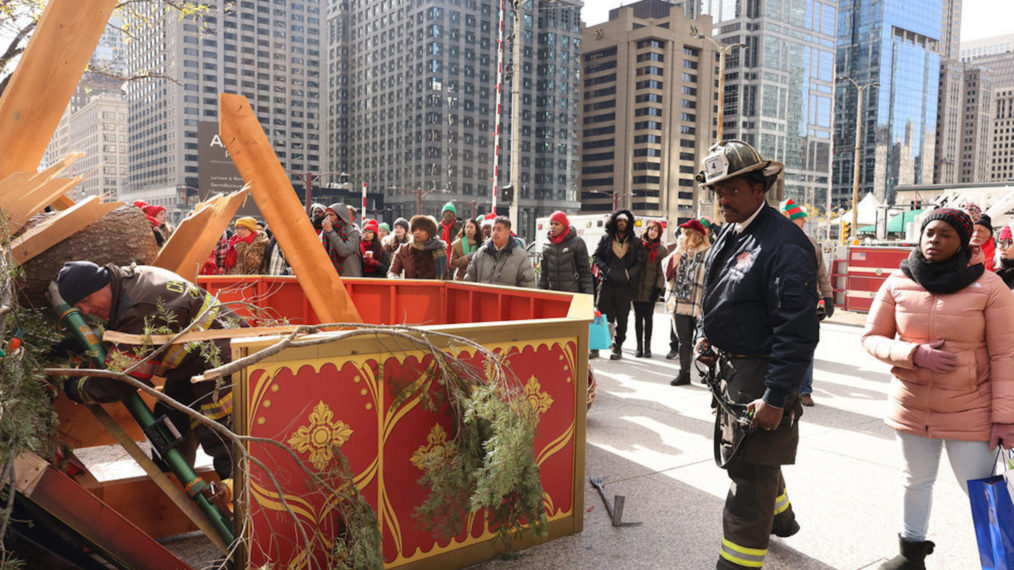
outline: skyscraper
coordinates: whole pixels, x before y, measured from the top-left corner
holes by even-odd
[[[704,11],[713,17],[715,38],[723,44],[745,43],[747,47],[728,51],[725,76],[723,138],[739,138],[755,146],[763,157],[785,163],[785,196],[810,207],[824,208],[828,192],[832,133],[832,104],[834,85],[834,43],[836,35],[836,0],[785,0],[776,2],[705,0]]]
[[[581,130],[581,203],[583,212],[610,212],[614,205],[631,209],[636,215],[663,216],[675,222],[698,216],[695,176],[705,152],[715,138],[715,50],[709,41],[696,37],[691,27],[710,32],[711,18],[687,19],[683,7],[663,0],[644,0],[611,11],[607,22],[585,29],[583,61],[583,114]]]
[[[893,188],[900,184],[929,184],[933,180],[940,83],[941,54],[947,54],[955,44],[955,31],[943,28],[955,25],[953,14],[957,0],[926,0],[916,5],[902,0],[841,0],[839,4],[836,65],[839,78],[849,77],[859,84],[879,83],[865,91],[862,113],[863,129],[861,145],[860,195],[871,192],[881,199],[893,199]],[[856,88],[848,81],[839,81],[835,93],[835,134],[833,176],[833,200],[842,205],[849,201],[852,193],[857,93]]]
[[[498,142],[495,133],[497,73],[498,0],[432,0],[425,2],[405,0],[330,0],[328,7],[328,163],[333,170],[345,170],[355,184],[363,182],[385,191],[385,203],[391,205],[391,216],[414,216],[417,196],[424,193],[422,212],[437,215],[443,202],[455,201],[460,215],[490,210],[496,144],[500,144],[499,185],[509,184],[510,136],[510,81],[503,82],[502,135]],[[580,2],[573,0],[523,2],[522,32],[517,39],[523,42],[523,68],[515,73],[521,80],[521,176],[514,184],[520,194],[521,218],[519,233],[531,238],[535,218],[558,208],[576,208],[578,100],[579,96]],[[507,2],[504,67],[510,66],[513,14]],[[501,196],[497,207],[507,207]]]
[[[124,200],[143,199],[150,201],[174,199],[182,186],[205,189],[210,183],[198,168],[200,123],[218,123],[219,93],[240,93],[247,97],[283,166],[295,172],[318,171],[323,161],[321,113],[321,9],[317,0],[216,0],[204,16],[180,18],[180,13],[161,4],[138,4],[133,9],[146,19],[128,22],[144,32],[126,46],[128,73],[152,73],[155,78],[128,82],[127,88],[130,173]]]

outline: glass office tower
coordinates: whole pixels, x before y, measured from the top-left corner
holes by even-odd
[[[840,205],[848,204],[852,196],[857,95],[856,87],[841,78],[850,77],[860,84],[878,83],[880,87],[870,87],[864,94],[861,150],[860,197],[872,191],[878,198],[892,200],[894,188],[900,184],[929,184],[933,181],[935,138],[937,123],[941,44],[944,22],[951,21],[942,17],[945,0],[925,0],[917,4],[900,0],[840,0],[838,17],[837,72],[839,79],[835,93],[835,134],[833,176],[833,200]]]
[[[749,0],[745,1],[709,0],[704,3],[704,11],[713,17],[715,38],[723,44],[743,43],[748,47],[729,49],[726,61],[723,139],[738,138],[752,144],[765,157],[785,163],[785,195],[815,211],[824,209],[829,188],[834,71],[836,4],[835,0]]]

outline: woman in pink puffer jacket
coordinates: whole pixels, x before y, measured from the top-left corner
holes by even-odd
[[[1008,449],[1014,446],[1014,296],[995,273],[984,271],[981,262],[975,264],[969,242],[972,232],[972,219],[959,209],[936,209],[924,220],[919,246],[883,284],[872,305],[862,340],[865,350],[892,367],[892,383],[887,423],[896,430],[905,466],[904,529],[900,536],[901,554],[883,565],[880,569],[924,568],[924,558],[935,546],[926,540],[933,486],[942,449],[946,447],[952,469],[963,486],[967,480],[991,476],[998,442]]]

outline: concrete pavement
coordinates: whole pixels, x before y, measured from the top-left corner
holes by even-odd
[[[640,527],[612,528],[597,492],[586,482],[584,532],[525,550],[517,559],[492,561],[472,567],[478,570],[568,568],[713,568],[722,538],[720,514],[729,483],[725,473],[714,464],[712,452],[713,417],[710,411],[710,392],[696,380],[691,386],[669,387],[679,365],[663,358],[668,348],[667,316],[657,313],[651,359],[633,358],[633,338],[627,338],[624,360],[614,362],[603,358],[591,361],[599,383],[598,400],[588,417],[586,475],[603,477],[607,493],[626,496],[625,520],[644,522]],[[765,569],[872,569],[897,553],[897,534],[900,529],[901,464],[893,433],[883,422],[889,378],[887,366],[867,355],[858,342],[865,316],[836,311],[835,318],[823,325],[815,360],[815,407],[804,409],[796,465],[784,468],[789,495],[803,530],[788,539],[772,538]],[[971,569],[979,567],[969,505],[944,458],[935,489],[929,539],[937,543],[936,551],[926,559],[928,569]]]

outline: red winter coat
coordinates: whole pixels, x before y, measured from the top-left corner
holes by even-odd
[[[898,270],[883,283],[871,307],[862,341],[864,347],[869,353],[893,367],[891,371],[893,376],[886,423],[897,430],[927,437],[971,441],[989,441],[992,423],[1014,424],[1014,296],[997,275],[987,271],[974,283],[954,294],[932,294]],[[942,349],[958,355],[959,367],[948,373],[938,373],[914,366],[913,355],[918,345],[938,340],[945,339]]]

